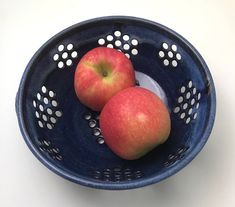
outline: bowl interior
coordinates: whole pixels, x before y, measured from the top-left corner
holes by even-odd
[[[135,19],[113,18],[94,20],[71,27],[52,38],[37,52],[27,67],[23,82],[24,86],[22,90],[22,116],[23,124],[29,139],[25,139],[39,155],[49,163],[64,172],[76,177],[94,182],[120,183],[125,182],[133,182],[157,176],[165,173],[185,159],[195,147],[203,142],[202,138],[211,115],[211,110],[213,86],[201,58],[188,42],[172,31],[160,25]],[[140,71],[155,80],[162,88],[166,95],[172,123],[171,133],[168,141],[139,160],[129,161],[121,159],[112,153],[103,141],[99,128],[99,117],[97,113],[90,110],[80,103],[76,96],[73,85],[74,72],[81,57],[88,51],[97,46],[113,47],[122,51],[130,58],[136,71]]]

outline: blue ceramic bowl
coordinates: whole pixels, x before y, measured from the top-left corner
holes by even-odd
[[[54,36],[41,47],[31,59],[23,75],[16,98],[16,108],[19,125],[25,141],[32,152],[44,165],[59,175],[69,180],[86,186],[104,189],[127,189],[140,187],[155,183],[176,173],[191,161],[201,150],[209,137],[215,117],[216,101],[214,84],[208,68],[202,57],[194,47],[180,35],[168,28],[157,23],[139,18],[120,16],[112,16],[93,19],[72,26]],[[75,94],[73,83],[75,68],[81,57],[88,51],[99,46],[113,47],[122,51],[130,58],[136,71],[137,80],[141,86],[148,88],[158,94],[166,103],[170,112],[172,124],[171,134],[167,142],[157,148],[139,160],[127,161],[116,156],[105,144],[99,128],[99,114],[90,110],[80,103]]]

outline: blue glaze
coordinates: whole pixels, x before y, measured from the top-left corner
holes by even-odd
[[[93,19],[77,24],[66,29],[54,36],[41,47],[32,58],[26,68],[20,84],[16,99],[16,111],[21,132],[27,145],[37,158],[47,167],[59,175],[76,183],[91,187],[105,189],[128,189],[140,187],[156,183],[176,173],[190,162],[201,150],[209,137],[214,122],[216,106],[216,99],[215,90],[212,78],[206,63],[196,49],[184,38],[169,28],[151,21],[133,17],[117,16],[112,16]],[[138,54],[130,57],[136,70],[144,73],[154,79],[162,88],[167,95],[169,108],[171,109],[172,130],[169,140],[139,160],[131,161],[122,160],[111,152],[106,145],[99,145],[96,140],[83,116],[87,109],[76,97],[73,86],[73,78],[76,66],[82,56],[89,50],[98,46],[98,39],[103,37],[119,29],[123,34],[127,34],[138,40]],[[63,114],[52,130],[38,126],[34,108],[32,102],[38,92],[44,84],[50,90],[55,91],[59,106]],[[172,112],[177,102],[180,87],[187,82],[192,79],[194,85],[201,94],[200,106],[198,110],[198,115],[196,119],[187,124]],[[118,182],[98,180],[93,177],[93,172],[116,167],[129,168],[142,171],[143,177],[129,181],[123,180]],[[53,55],[57,52],[57,47],[61,44],[67,45],[71,42],[79,55],[69,68],[58,69],[56,63],[53,59]],[[162,47],[163,42],[177,45],[177,50],[182,56],[176,68],[169,66],[164,66],[162,59],[157,56]],[[60,154],[64,158],[60,161],[52,158],[49,153],[39,150],[39,144],[41,140],[48,140],[60,149]],[[168,166],[164,165],[170,154],[175,153],[182,145],[188,148],[183,157]]]

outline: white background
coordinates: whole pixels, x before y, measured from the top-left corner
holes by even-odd
[[[186,207],[204,207],[215,206],[235,207],[235,140],[234,131],[235,115],[234,110],[235,92],[235,4],[235,0],[208,0],[186,1],[180,0],[174,1],[150,0],[136,1],[120,0],[116,1],[106,0],[87,1],[73,0],[20,0],[0,0],[0,126],[0,207],[7,207],[23,206],[28,207],[65,207],[94,207],[137,206]],[[139,189],[124,191],[110,191],[91,189],[74,184],[54,174],[41,164],[31,153],[24,142],[18,128],[14,106],[14,101],[19,82],[25,67],[31,57],[40,46],[53,35],[73,24],[87,19],[107,15],[131,15],[145,18],[159,22],[175,30],[191,42],[199,51],[207,62],[215,82],[217,94],[217,114],[213,131],[206,145],[202,151],[188,166],[172,177],[157,184]]]

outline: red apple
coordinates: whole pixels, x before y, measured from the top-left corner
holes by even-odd
[[[75,72],[74,85],[77,96],[81,102],[88,107],[96,111],[100,111],[104,106],[110,98],[118,92],[122,90],[135,85],[135,76],[133,67],[131,61],[121,52],[115,49],[103,47],[100,47],[92,49],[83,56],[78,64]]]
[[[171,122],[169,113],[166,107],[159,97],[149,90],[139,87],[130,87],[132,88],[125,89],[113,96],[105,106],[102,111],[100,117],[100,125],[102,134],[104,137],[105,142],[114,153],[124,159],[131,160],[138,159],[157,146],[165,142],[170,134]]]

